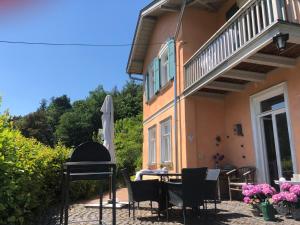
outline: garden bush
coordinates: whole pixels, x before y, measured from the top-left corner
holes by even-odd
[[[20,131],[13,128],[12,121],[11,123],[8,114],[0,115],[0,225],[21,225],[34,224],[36,219],[51,206],[58,203],[60,198],[61,164],[69,157],[71,150],[61,145],[57,145],[54,149],[40,143],[34,139],[28,139],[21,135]],[[99,185],[95,182],[82,181],[72,184],[71,191],[71,199],[76,199],[86,197],[96,193]]]
[[[34,217],[44,210],[58,199],[60,171],[61,171],[61,165],[69,155],[70,150],[60,145],[53,148],[48,147],[40,143],[33,139],[29,139],[22,136],[20,132],[14,129],[8,115],[0,115],[0,224],[6,225],[15,224],[31,224]]]

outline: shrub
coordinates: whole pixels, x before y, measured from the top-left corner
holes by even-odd
[[[12,123],[9,120],[8,115],[0,115],[0,203],[0,224],[6,225],[15,224],[31,224],[34,217],[47,208],[51,204],[55,203],[60,188],[59,184],[61,165],[69,155],[70,150],[61,145],[51,148],[44,145],[33,139],[24,138],[19,131],[13,129]]]

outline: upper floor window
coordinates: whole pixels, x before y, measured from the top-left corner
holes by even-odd
[[[156,126],[154,126],[148,129],[148,155],[149,153],[148,161],[149,165],[157,163],[156,162]]]
[[[160,57],[160,65],[161,77],[160,81],[161,87],[165,86],[167,84],[168,80],[168,49],[167,45],[165,45],[161,52]]]
[[[163,163],[167,163],[171,162],[171,118],[170,118],[162,122],[161,123],[161,144],[161,162]]]
[[[153,59],[148,68],[147,74],[145,78],[145,92],[147,101],[149,101],[153,96],[159,92],[160,88],[164,86],[175,76],[176,70],[175,47],[175,40],[171,39],[167,41],[167,42],[160,52],[158,56]]]

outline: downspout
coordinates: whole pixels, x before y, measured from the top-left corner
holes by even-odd
[[[179,160],[178,153],[178,129],[177,124],[178,120],[177,105],[177,98],[178,100],[177,91],[177,72],[176,72],[174,78],[174,126],[175,144],[175,151],[176,173],[178,173]],[[174,36],[175,50],[175,56],[177,56],[176,42],[179,34],[180,29],[182,25],[182,20],[183,16],[186,6],[187,0],[183,0],[182,6],[181,9],[179,16],[175,34]],[[177,57],[175,57],[175,63],[176,67],[175,71],[178,71],[177,70]]]

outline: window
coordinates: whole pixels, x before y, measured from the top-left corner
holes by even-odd
[[[148,161],[149,165],[157,163],[156,162],[156,126],[149,128],[148,131],[148,152],[149,156]]]
[[[160,57],[160,66],[161,82],[161,87],[165,86],[167,84],[168,80],[168,50],[167,46],[165,46],[161,52]]]
[[[165,121],[161,122],[161,161],[162,163],[166,163],[171,162],[171,118],[170,118]]]
[[[147,102],[152,99],[152,97],[159,93],[161,87],[165,86],[169,81],[173,79],[176,73],[175,45],[175,41],[173,39],[169,39],[163,47],[158,56],[154,58],[148,67],[145,83],[145,93],[147,101]]]

